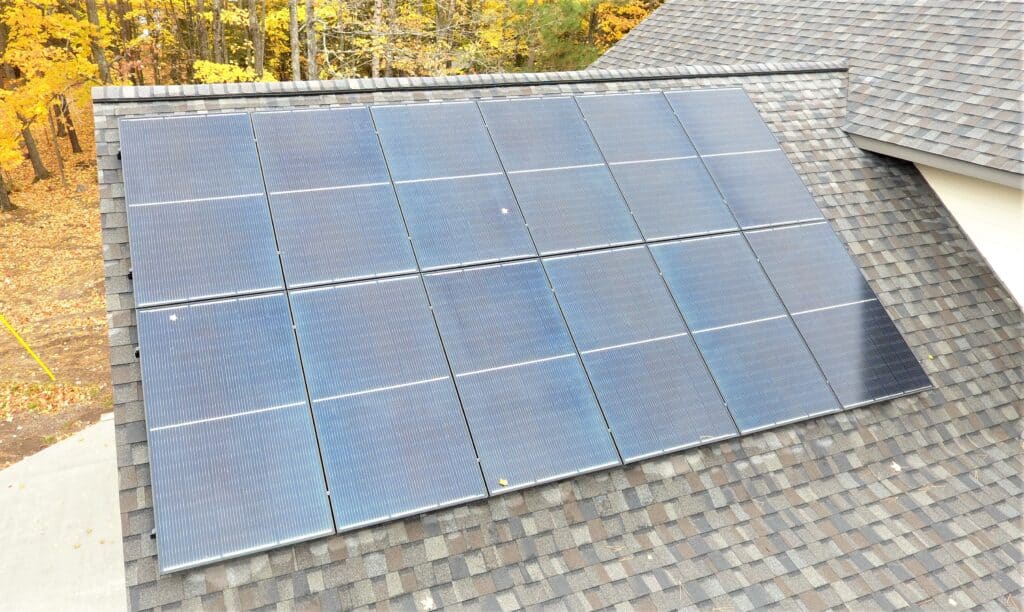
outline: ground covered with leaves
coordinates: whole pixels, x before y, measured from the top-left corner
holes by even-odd
[[[95,160],[89,107],[73,112],[84,152],[72,155],[66,139],[61,139],[66,181],[62,182],[50,132],[40,128],[34,130],[45,162],[54,177],[33,183],[31,167],[27,163],[8,175],[17,190],[12,195],[16,210],[0,213],[0,312],[52,371],[56,378],[53,382],[4,326],[0,325],[0,468],[74,433],[112,408],[103,281],[103,267]]]

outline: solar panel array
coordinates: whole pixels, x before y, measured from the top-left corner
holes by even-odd
[[[930,382],[743,91],[731,89],[179,116],[121,121],[121,137],[160,567],[169,571],[442,507],[919,390]]]

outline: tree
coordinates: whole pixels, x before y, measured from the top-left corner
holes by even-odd
[[[289,11],[290,37],[289,35],[292,81],[301,81],[299,42],[298,13],[297,0],[289,0]]]
[[[96,0],[85,0],[87,15],[89,23],[92,27],[92,32],[90,32],[90,45],[93,57],[97,67],[100,79],[105,84],[110,82],[109,68],[101,41],[101,31],[97,7]]]
[[[319,77],[319,72],[317,64],[317,34],[316,29],[315,6],[314,0],[306,0],[305,5],[305,23],[307,55],[307,80],[317,80]]]

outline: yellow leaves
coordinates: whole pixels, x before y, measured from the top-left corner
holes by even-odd
[[[82,385],[66,383],[53,383],[0,381],[0,420],[4,421],[12,419],[14,415],[19,413],[56,414],[64,411],[69,407],[96,401],[102,393],[100,385]]]
[[[261,81],[266,82],[276,81],[271,74],[265,73],[263,77],[258,80],[252,68],[244,68],[231,64],[223,64],[202,60],[196,60],[193,65],[195,80],[201,83],[228,83]]]
[[[606,1],[602,2],[597,6],[598,32],[597,42],[604,47],[609,47],[619,40],[647,16],[648,10],[643,0],[627,0],[614,2]]]

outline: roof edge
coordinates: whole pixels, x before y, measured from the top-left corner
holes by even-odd
[[[475,89],[527,85],[552,85],[591,82],[640,81],[699,78],[722,76],[749,76],[846,72],[848,67],[845,61],[798,62],[719,65],[682,66],[617,70],[603,69],[541,73],[502,73],[428,77],[406,77],[346,79],[342,80],[180,85],[134,86],[105,86],[92,88],[93,103],[146,102],[220,98],[279,97],[405,90]]]
[[[846,131],[856,146],[867,151],[937,168],[957,174],[963,175],[1017,189],[1024,189],[1024,175],[1019,174],[928,152],[920,149],[892,143],[858,134],[847,127]]]

